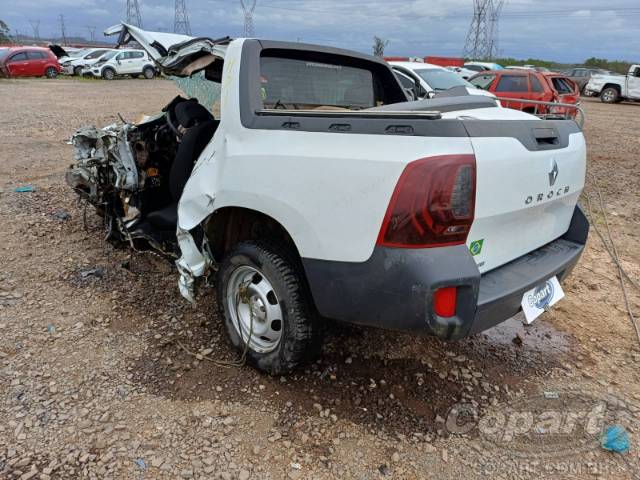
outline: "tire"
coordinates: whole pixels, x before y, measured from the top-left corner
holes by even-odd
[[[310,299],[305,280],[297,263],[289,252],[271,243],[249,241],[238,244],[224,258],[217,274],[217,287],[218,305],[229,341],[241,354],[247,347],[246,360],[256,368],[271,375],[282,375],[290,372],[319,351],[321,337],[317,315]],[[244,303],[241,292],[244,285],[246,293]],[[253,325],[248,321],[252,319],[248,311],[253,311]],[[248,331],[253,331],[247,346]]]
[[[78,66],[74,68],[74,75],[77,76],[81,76],[83,68]]]
[[[620,95],[618,90],[613,87],[608,87],[601,92],[600,97],[601,102],[610,104],[619,102]]]
[[[45,71],[45,77],[49,79],[55,79],[58,75],[58,71],[53,67],[48,67]]]
[[[145,67],[143,71],[143,76],[144,74],[145,79],[153,79],[155,76],[155,70],[151,67]]]
[[[115,78],[115,74],[116,72],[111,68],[105,68],[102,72],[102,77],[106,80],[112,80]]]

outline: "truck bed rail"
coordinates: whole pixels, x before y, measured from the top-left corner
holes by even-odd
[[[585,119],[584,110],[577,104],[571,104],[555,102],[536,101],[532,100],[500,97],[496,97],[500,102],[503,107],[508,108],[525,111],[534,115],[542,119],[555,120],[574,120],[578,125],[581,130],[583,130]]]

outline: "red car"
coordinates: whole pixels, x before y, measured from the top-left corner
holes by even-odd
[[[471,77],[468,81],[478,88],[494,93],[497,97],[560,103],[577,104],[580,96],[579,90],[576,84],[566,76],[553,72],[539,72],[531,70],[506,70],[481,72]],[[562,108],[552,108],[524,102],[517,102],[503,101],[503,106],[531,113],[565,113]]]
[[[48,78],[55,78],[61,70],[57,57],[48,48],[34,47],[11,47],[7,48],[0,48],[0,76],[9,77],[32,77],[45,76]]]

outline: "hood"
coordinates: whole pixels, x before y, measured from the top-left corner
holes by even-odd
[[[223,59],[227,46],[231,39],[226,37],[215,40],[207,37],[193,37],[170,33],[146,31],[131,25],[122,23],[106,29],[104,35],[119,35],[117,43],[119,47],[133,41],[137,42],[149,55],[153,59],[160,71],[166,75],[182,77],[187,77],[206,68],[218,59]]]
[[[55,44],[53,44],[48,47],[54,54],[58,59],[69,56],[68,53],[62,46]]]

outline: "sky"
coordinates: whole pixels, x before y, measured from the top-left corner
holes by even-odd
[[[473,11],[473,0],[371,0],[364,2],[353,0],[258,0],[253,14],[256,38],[299,41],[340,47],[371,53],[372,37],[376,35],[389,41],[385,55],[424,56],[428,55],[461,56]],[[563,0],[506,0],[499,24],[499,56],[527,59],[531,57],[577,64],[589,57],[640,61],[640,0]],[[13,32],[33,33],[31,22],[40,22],[40,36],[60,36],[60,15],[64,15],[67,35],[89,37],[88,26],[96,26],[96,37],[102,38],[103,29],[126,19],[126,0],[0,0],[0,18],[6,22]],[[242,36],[244,17],[239,0],[186,0],[193,36]],[[140,0],[143,27],[148,30],[173,31],[174,0]],[[253,0],[244,0],[250,7]]]

